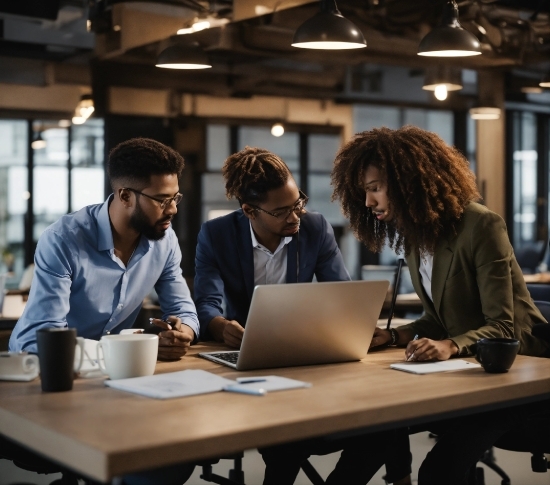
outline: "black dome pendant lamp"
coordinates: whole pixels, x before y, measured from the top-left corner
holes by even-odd
[[[473,34],[462,28],[458,20],[458,6],[454,0],[448,0],[444,6],[442,20],[440,25],[429,32],[420,42],[418,51],[418,55],[436,57],[460,57],[480,55],[481,51],[480,41]]]
[[[170,46],[163,50],[157,58],[156,67],[171,69],[205,69],[213,67],[206,54],[201,48],[198,43],[179,43]]]
[[[301,25],[296,31],[291,45],[300,48],[327,50],[338,50],[363,48],[367,46],[366,40],[360,30],[350,21],[342,16],[337,7],[335,0],[320,0],[320,11]]]

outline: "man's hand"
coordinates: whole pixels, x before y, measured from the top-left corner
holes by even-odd
[[[457,354],[459,349],[453,341],[449,339],[437,341],[426,338],[420,338],[422,339],[410,341],[406,348],[405,355],[407,360],[416,361],[443,360],[447,360],[452,356]]]
[[[182,356],[186,354],[189,349],[191,343],[195,337],[194,331],[188,326],[182,323],[180,318],[174,316],[170,316],[165,321],[158,319],[153,319],[152,323],[164,329],[159,334],[159,341],[158,360],[179,360]]]
[[[208,328],[209,333],[213,336],[215,340],[223,342],[229,346],[236,348],[240,348],[245,329],[235,320],[228,320],[221,316],[215,317],[210,321]]]
[[[375,328],[373,337],[370,344],[370,347],[376,347],[389,344],[391,340],[391,335],[389,331],[385,329]]]

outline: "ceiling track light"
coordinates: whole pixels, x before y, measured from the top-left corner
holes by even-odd
[[[542,79],[540,83],[539,84],[540,87],[545,88],[550,88],[550,73],[547,73]]]
[[[339,50],[365,48],[367,45],[365,38],[357,26],[343,16],[338,9],[335,0],[320,0],[320,11],[315,15],[303,23],[296,31],[291,45],[300,48],[326,50]]]
[[[479,40],[471,33],[463,29],[458,20],[458,6],[454,0],[450,0],[445,3],[443,10],[443,15],[441,24],[430,31],[421,41],[419,45],[418,55],[424,56],[441,57],[461,57],[481,55],[481,48]]]
[[[80,101],[77,106],[74,114],[72,118],[72,123],[77,125],[84,124],[87,120],[93,113],[95,109],[93,99],[91,94],[85,94],[81,96]]]
[[[220,27],[229,23],[229,19],[225,18],[218,18],[210,15],[205,17],[199,17],[195,18],[190,26],[185,28],[180,29],[176,32],[179,35],[191,34],[203,30],[216,27]]]
[[[204,51],[197,42],[192,43],[180,43],[172,45],[164,49],[158,56],[156,66],[160,68],[189,70],[204,69],[213,67]]]

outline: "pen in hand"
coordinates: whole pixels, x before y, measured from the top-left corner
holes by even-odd
[[[408,362],[412,360],[415,354],[416,349],[409,357],[406,361]],[[420,335],[416,334],[413,339],[413,341],[418,340],[419,336]]]

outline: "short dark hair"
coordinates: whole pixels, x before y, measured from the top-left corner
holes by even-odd
[[[291,175],[290,170],[280,157],[265,149],[246,146],[244,149],[228,157],[223,165],[222,172],[225,181],[226,195],[228,199],[235,197],[241,204],[262,202],[266,200],[268,191],[279,188],[285,185]]]
[[[112,185],[117,184],[124,186],[132,186],[132,188],[142,189],[148,184],[152,175],[176,174],[180,176],[184,167],[184,159],[180,154],[171,148],[155,140],[146,138],[132,138],[117,145],[110,151],[108,167],[109,178]]]

